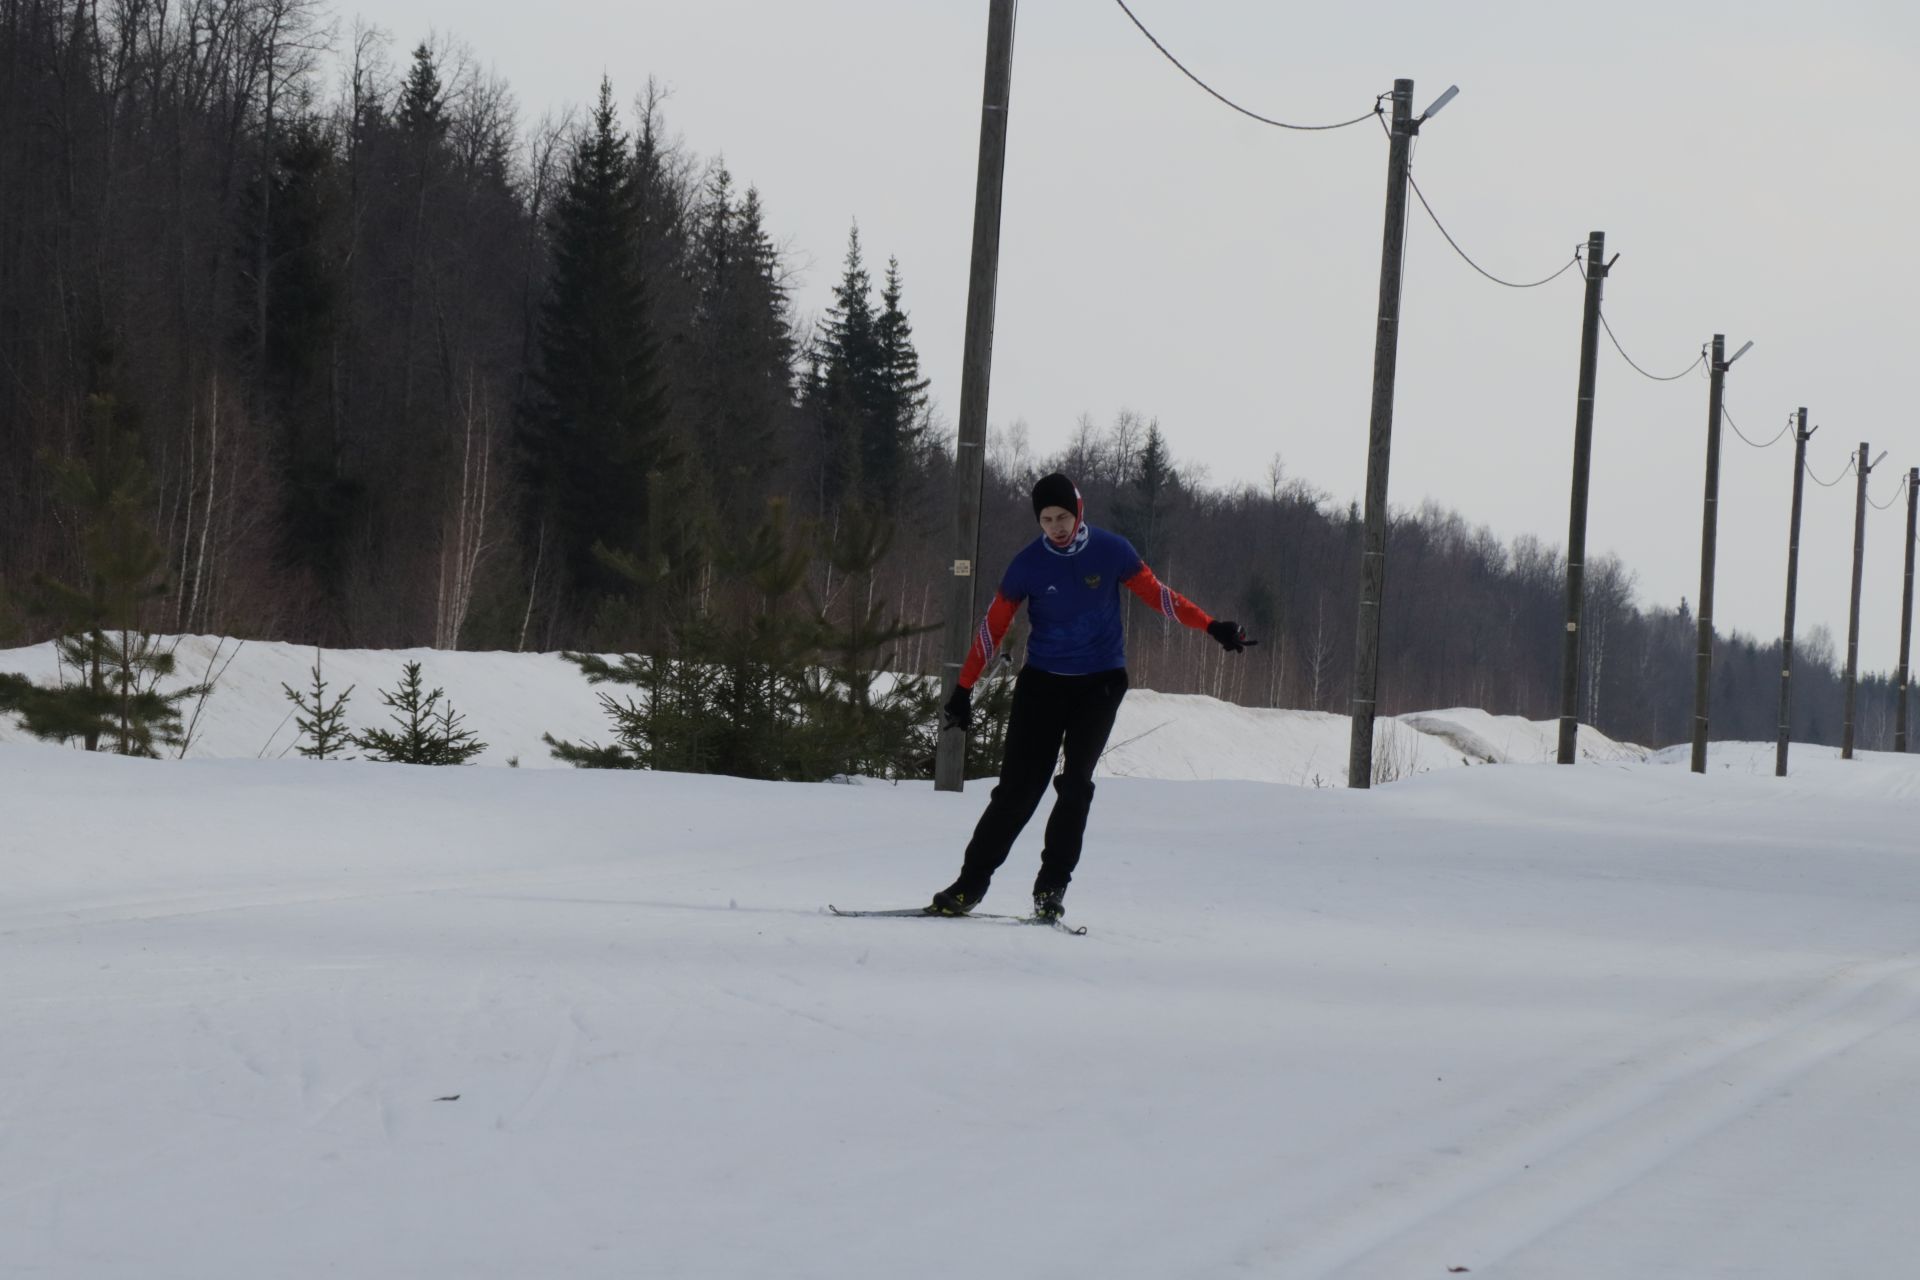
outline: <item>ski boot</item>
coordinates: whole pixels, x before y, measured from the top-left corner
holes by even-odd
[[[964,916],[970,914],[978,904],[982,895],[965,890],[957,883],[933,895],[930,905],[925,910],[928,915],[953,916]]]

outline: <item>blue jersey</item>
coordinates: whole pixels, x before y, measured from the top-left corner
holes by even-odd
[[[1010,564],[999,587],[1000,596],[1014,604],[1027,602],[1031,624],[1026,657],[1030,665],[1054,674],[1083,675],[1125,667],[1121,587],[1145,567],[1135,548],[1120,535],[1083,524],[1070,545],[1060,550],[1043,535],[1021,550]]]

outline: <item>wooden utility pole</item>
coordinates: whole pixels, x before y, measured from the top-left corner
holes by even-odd
[[[1842,760],[1852,760],[1854,751],[1859,629],[1864,551],[1864,528],[1870,465],[1868,461],[1869,443],[1861,442],[1857,461],[1857,492],[1849,622],[1849,631],[1845,685]]]
[[[1584,599],[1584,561],[1602,286],[1611,264],[1605,261],[1605,233],[1590,232],[1585,259],[1586,284],[1576,420],[1568,557],[1567,618],[1563,650],[1562,712],[1559,723],[1557,763],[1571,765],[1576,759],[1582,640],[1580,630]]]
[[[1807,408],[1799,407],[1796,419],[1796,445],[1792,494],[1784,628],[1781,651],[1782,657],[1781,686],[1776,757],[1776,776],[1785,777],[1788,771],[1791,707],[1791,682],[1793,662],[1799,545],[1805,472],[1806,447],[1813,431],[1807,428]]]
[[[1374,721],[1376,713],[1381,599],[1384,591],[1388,481],[1406,226],[1408,166],[1411,140],[1419,128],[1411,113],[1413,80],[1399,78],[1394,83],[1373,380],[1365,505],[1364,546],[1361,567],[1351,717],[1348,786],[1367,789],[1371,783]]]
[[[1903,753],[1908,751],[1908,692],[1910,669],[1909,663],[1913,604],[1917,506],[1920,502],[1920,467],[1910,469],[1907,487],[1907,520],[1905,550],[1905,562],[1898,670],[1896,680],[1896,714],[1895,751]]]
[[[1695,698],[1691,771],[1699,775],[1706,771],[1713,632],[1712,622],[1715,560],[1717,548],[1717,504],[1720,458],[1720,425],[1726,369],[1724,335],[1714,334],[1711,345],[1709,406],[1701,552],[1701,581],[1698,606]]]
[[[987,47],[956,453],[956,515],[953,578],[945,624],[946,693],[951,694],[971,643],[977,606],[976,588],[986,429],[995,309],[1011,68],[1017,0],[990,0]],[[963,790],[967,734],[958,728],[941,730],[936,751],[935,790]]]

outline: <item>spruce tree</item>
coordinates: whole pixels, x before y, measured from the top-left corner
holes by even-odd
[[[880,382],[878,402],[868,424],[869,442],[866,451],[870,497],[888,511],[897,511],[926,434],[929,380],[922,375],[908,317],[902,306],[903,287],[897,258],[890,258],[882,294],[882,310],[876,322],[876,339],[879,350]]]
[[[703,655],[718,671],[716,717],[726,728],[715,755],[717,770],[751,778],[809,778],[803,698],[806,676],[814,666],[820,637],[814,616],[804,605],[802,589],[811,563],[811,529],[791,524],[784,499],[769,503],[765,517],[746,538],[729,541],[717,566],[728,580],[745,585],[719,609],[706,611],[689,630],[685,650],[692,659]]]
[[[545,738],[555,757],[580,767],[629,768],[718,773],[771,780],[809,779],[817,776],[803,705],[806,674],[814,662],[818,641],[811,614],[796,599],[811,557],[788,523],[783,502],[774,502],[766,518],[746,536],[721,550],[716,564],[726,597],[717,606],[681,619],[659,653],[626,655],[616,664],[594,654],[565,653],[594,686],[624,685],[639,692],[619,697],[603,690],[598,697],[615,731],[612,745],[578,744]]]
[[[475,734],[461,726],[462,717],[456,713],[441,688],[425,691],[421,663],[413,661],[404,664],[401,683],[394,692],[381,691],[381,699],[395,714],[390,716],[398,731],[372,730],[353,735],[350,741],[376,762],[428,765],[460,765],[486,749],[487,744],[478,740]]]
[[[35,687],[27,677],[18,673],[0,672],[0,715],[18,716],[35,691]]]
[[[1004,652],[976,682],[973,692],[973,726],[968,736],[964,768],[967,779],[996,778],[1001,770],[1016,675],[1013,665]]]
[[[1132,462],[1130,479],[1118,496],[1116,503],[1116,531],[1121,532],[1150,563],[1168,551],[1167,518],[1177,494],[1180,481],[1172,462],[1170,451],[1156,421],[1150,424],[1145,442]]]
[[[4,579],[0,579],[0,648],[12,647],[17,641],[21,630],[21,625],[17,607],[9,593]]]
[[[856,224],[851,231],[842,276],[817,333],[810,357],[814,368],[807,387],[807,407],[821,445],[821,496],[826,507],[851,499],[889,516],[897,514],[926,431],[928,381],[922,376],[907,314],[902,305],[903,286],[898,261],[890,259],[878,312],[875,308]]]
[[[795,425],[793,386],[794,349],[787,287],[781,279],[778,255],[765,229],[757,191],[735,201],[730,176],[722,166],[708,180],[699,216],[695,258],[697,302],[683,364],[689,379],[682,402],[690,419],[714,513],[722,524],[756,520],[770,498],[788,435]]]
[[[604,79],[590,125],[575,139],[549,228],[553,263],[550,292],[540,323],[539,403],[530,412],[523,443],[531,489],[549,527],[569,584],[581,598],[629,588],[632,580],[595,553],[596,545],[624,554],[645,580],[656,581],[666,573],[652,505],[664,486],[648,477],[664,474],[666,399],[659,372],[659,352],[636,242],[639,211],[628,139],[619,126],[610,83]]]
[[[414,142],[423,156],[446,139],[449,125],[446,115],[443,86],[438,74],[435,57],[427,44],[423,42],[413,49],[412,63],[401,93],[398,120],[405,135]]]
[[[296,748],[301,755],[311,759],[329,760],[354,738],[345,725],[345,709],[354,686],[330,700],[326,695],[327,685],[322,676],[320,652],[316,650],[315,662],[311,670],[311,685],[304,693],[282,683],[283,694],[295,709],[296,725],[302,736],[302,742]]]
[[[47,740],[78,741],[90,752],[106,748],[118,754],[157,757],[160,749],[184,744],[182,704],[210,691],[202,684],[160,692],[176,672],[174,655],[142,630],[146,607],[166,593],[165,552],[148,524],[150,486],[131,417],[109,394],[95,394],[88,399],[89,448],[83,457],[64,459],[43,455],[56,500],[67,509],[80,533],[81,583],[71,584],[40,574],[33,581],[33,611],[51,621],[61,636],[55,645],[62,665],[76,673],[74,682],[50,688],[31,688],[12,681],[3,699],[28,733]]]
[[[34,691],[34,686],[23,674],[0,672],[0,715],[16,715]],[[10,648],[17,642],[19,631],[18,616],[6,590],[4,582],[0,582],[0,648]]]
[[[858,500],[870,491],[869,478],[864,474],[871,434],[868,423],[879,400],[882,377],[877,321],[872,305],[870,277],[865,269],[857,223],[850,231],[844,269],[816,335],[807,405],[819,442],[821,474],[820,489],[823,511],[847,500]]]
[[[895,526],[885,515],[871,508],[851,507],[843,510],[826,548],[826,558],[843,583],[838,608],[830,600],[821,612],[822,659],[813,676],[808,708],[812,717],[822,776],[841,774],[896,778],[930,776],[940,691],[934,682],[909,677],[892,669],[895,643],[927,629],[907,624],[894,617],[888,601],[875,592],[876,575],[890,548]]]
[[[337,605],[345,593],[353,530],[366,508],[367,489],[343,464],[334,381],[338,349],[349,323],[343,256],[336,242],[342,172],[335,138],[322,121],[299,117],[278,130],[273,165],[250,189],[249,233],[267,238],[264,248],[251,238],[244,247],[248,259],[269,264],[264,315],[255,314],[245,335],[248,347],[258,353],[257,392],[271,419],[281,427],[281,443],[273,453],[282,497],[274,549],[279,568],[303,571]]]

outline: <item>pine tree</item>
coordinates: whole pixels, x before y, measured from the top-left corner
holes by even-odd
[[[311,670],[311,685],[304,693],[282,683],[283,694],[295,709],[296,724],[304,742],[296,748],[301,755],[310,759],[327,760],[353,739],[353,733],[345,727],[345,709],[354,685],[330,701],[326,695],[327,685],[322,676],[320,652],[316,650],[315,662]]]
[[[445,699],[444,689],[424,690],[421,662],[405,662],[401,683],[394,692],[381,691],[382,702],[396,713],[390,717],[399,731],[372,730],[353,735],[350,740],[372,760],[380,762],[427,765],[460,765],[486,749],[487,744],[478,740],[474,733],[461,727],[462,718]]]
[[[192,685],[162,693],[159,687],[175,675],[174,655],[141,629],[145,607],[166,593],[165,552],[148,525],[149,483],[130,416],[106,393],[88,399],[89,451],[85,457],[61,460],[43,454],[57,500],[70,511],[79,530],[83,583],[75,586],[41,574],[34,579],[34,612],[52,621],[60,634],[56,647],[62,666],[76,672],[76,682],[52,688],[31,688],[14,681],[2,699],[30,734],[51,741],[79,740],[88,752],[107,747],[118,754],[156,757],[160,748],[183,745],[182,704],[210,692],[206,685]]]

